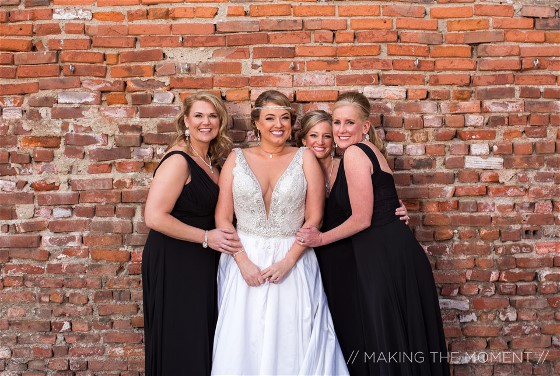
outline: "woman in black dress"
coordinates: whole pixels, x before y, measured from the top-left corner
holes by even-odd
[[[154,173],[145,208],[145,223],[151,229],[146,242],[142,258],[142,270],[145,343],[145,375],[210,375],[214,332],[217,315],[216,281],[219,252],[232,254],[240,245],[236,234],[230,230],[214,229],[214,211],[218,196],[218,177],[217,162],[229,152],[231,142],[226,135],[227,113],[222,100],[211,93],[202,92],[191,95],[185,102],[185,111],[178,121],[176,141],[171,145]]]
[[[357,324],[361,321],[359,303],[356,264],[352,247],[351,238],[345,238],[333,243],[314,248],[320,267],[324,287],[333,319],[335,330],[344,355],[347,360],[352,357],[352,351],[356,349],[356,343],[363,343],[363,335],[362,326]],[[341,159],[336,156],[332,128],[332,117],[328,112],[321,110],[306,112],[301,121],[301,129],[298,133],[296,139],[298,145],[307,147],[313,152],[320,163],[324,175],[326,194],[325,213],[321,230],[326,231],[337,226],[346,220],[345,213],[333,209],[334,200],[329,200],[330,191],[336,179]],[[395,211],[394,215],[398,217],[407,224],[409,219],[406,207],[400,200],[400,205]],[[348,367],[351,374],[360,374],[359,370],[364,368],[364,363],[348,362]]]
[[[301,243],[311,247],[326,246],[316,253],[333,252],[339,256],[328,257],[325,267],[321,266],[326,289],[332,286],[328,299],[339,340],[347,358],[350,373],[356,375],[449,375],[447,352],[437,294],[430,264],[423,250],[408,227],[393,214],[399,203],[391,171],[383,154],[384,148],[369,123],[370,104],[366,97],[358,93],[345,93],[340,96],[335,105],[333,115],[333,134],[339,148],[345,150],[326,208],[323,232],[310,228],[299,230],[297,237]],[[334,313],[339,311],[345,314],[337,320]],[[353,263],[347,254],[352,254]]]

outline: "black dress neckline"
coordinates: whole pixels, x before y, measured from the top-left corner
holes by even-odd
[[[213,185],[218,186],[218,183],[214,182],[214,181],[206,172],[189,154],[184,151],[180,150],[174,150],[165,154],[164,156],[155,170],[153,174],[154,177],[157,171],[157,170],[165,160],[169,157],[173,155],[178,154],[182,155],[189,162],[193,162],[188,164],[190,167],[193,163],[199,170],[199,172],[206,176],[206,177]],[[189,183],[185,184],[185,187],[189,185],[192,181],[192,178]]]

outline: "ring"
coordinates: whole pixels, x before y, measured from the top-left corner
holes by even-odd
[[[306,242],[305,241],[303,237],[301,238],[300,239],[301,244],[302,243]]]

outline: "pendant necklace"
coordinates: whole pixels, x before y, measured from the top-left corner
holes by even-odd
[[[277,152],[273,153],[272,153],[265,151],[263,147],[262,149],[262,146],[260,146],[261,150],[266,154],[268,154],[268,158],[271,159],[273,158],[273,155],[279,154],[283,151],[281,150]]]
[[[213,168],[212,166],[212,162],[210,158],[211,157],[208,157],[209,163],[206,162],[205,159],[201,157],[191,144],[189,142],[189,145],[191,148],[194,154],[201,159],[203,163],[207,166],[212,174],[214,174]]]
[[[330,193],[330,184],[334,166],[334,156],[331,155],[331,165],[329,174],[325,184],[326,190],[326,195],[328,196]]]

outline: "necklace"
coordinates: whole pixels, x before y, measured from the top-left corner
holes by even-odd
[[[268,158],[271,159],[272,159],[274,155],[280,154],[283,151],[281,150],[277,152],[273,152],[275,153],[268,152],[261,146],[260,145],[261,150],[266,154],[268,154]]]
[[[189,145],[193,152],[197,157],[201,159],[203,163],[207,166],[212,174],[214,174],[213,168],[212,166],[212,162],[209,156],[208,159],[209,163],[207,163],[203,157],[202,158],[190,143]]]
[[[334,157],[335,156],[331,155],[331,164],[330,171],[325,184],[326,192],[327,197],[330,193],[330,184],[333,170],[334,166]]]

